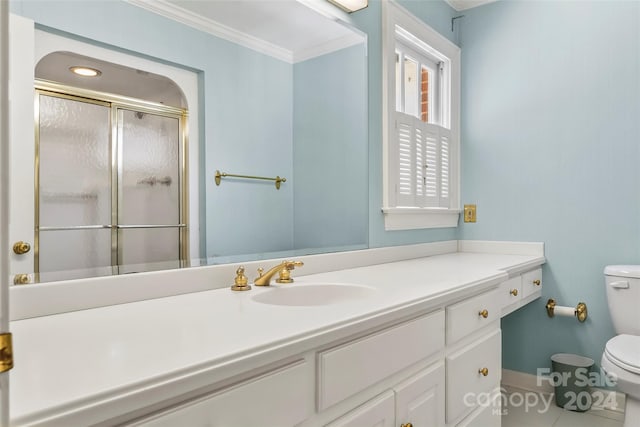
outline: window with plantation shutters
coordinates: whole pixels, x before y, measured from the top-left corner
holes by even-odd
[[[459,48],[394,2],[390,0],[383,2],[386,23],[383,36],[383,96],[384,100],[383,175],[383,211],[385,218],[385,229],[392,230],[457,226],[459,212],[459,97],[460,55]]]
[[[440,126],[424,122],[414,116],[402,113],[396,111],[394,124],[396,132],[395,145],[397,168],[395,172],[396,183],[395,187],[397,207],[429,207],[448,208],[450,204],[449,192],[450,176],[450,150],[449,146],[450,134],[449,130]]]

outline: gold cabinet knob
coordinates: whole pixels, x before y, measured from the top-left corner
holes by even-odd
[[[478,370],[478,373],[485,377],[488,376],[489,371],[488,368],[485,367]]]
[[[22,241],[18,241],[13,245],[13,249],[14,253],[20,255],[28,253],[30,251],[31,247],[29,243]]]
[[[534,279],[532,283],[537,286],[540,286],[541,284],[541,280],[539,279]]]
[[[510,294],[514,296],[514,297],[518,295],[518,290],[516,289],[512,289],[510,292]]]
[[[486,319],[487,318],[489,314],[488,310],[485,309],[479,312],[479,316],[480,316]]]
[[[412,423],[404,423],[399,427],[413,427]]]
[[[14,281],[13,279],[14,285],[21,285],[28,284],[30,283],[30,279],[28,274],[18,274],[14,276]]]

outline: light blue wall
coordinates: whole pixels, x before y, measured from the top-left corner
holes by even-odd
[[[294,248],[338,247],[366,247],[368,231],[368,196],[367,192],[368,178],[366,46],[361,44],[302,62],[294,64]]]
[[[599,362],[605,342],[614,334],[608,311],[603,283],[604,265],[618,263],[638,263],[640,249],[640,2],[568,2],[501,1],[464,12],[460,36],[463,57],[462,106],[462,203],[478,203],[477,224],[463,224],[459,234],[460,239],[544,241],[547,263],[543,269],[543,298],[503,319],[503,363],[505,368],[532,373],[539,367],[549,367],[549,355],[559,352],[583,354]],[[543,306],[551,296],[562,305],[573,305],[580,301],[588,303],[589,319],[584,325],[570,318],[548,318]]]
[[[216,187],[213,178],[216,168],[228,173],[292,177],[292,69],[291,65],[204,33],[121,1],[43,1],[12,1],[11,11],[35,20],[38,25],[69,33],[94,43],[106,45],[199,71],[201,84],[200,130],[206,149],[201,148],[202,178],[201,186],[205,196],[206,235],[203,224],[201,235],[205,236],[208,256],[246,253],[249,246],[255,253],[290,249],[293,242],[293,187],[285,184],[277,192],[272,183],[224,181],[220,187]]]

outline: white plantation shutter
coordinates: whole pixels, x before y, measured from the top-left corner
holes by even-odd
[[[398,121],[397,126],[397,142],[398,164],[397,181],[396,185],[398,196],[398,203],[413,203],[414,187],[412,184],[415,183],[414,177],[413,158],[413,143],[414,137],[412,123]]]
[[[395,118],[396,137],[395,141],[396,161],[395,170],[396,207],[435,207],[450,208],[450,172],[451,166],[450,131],[437,125],[426,123],[415,117],[396,111]]]
[[[439,172],[438,157],[438,139],[437,126],[428,124],[420,121],[419,126],[423,126],[426,130],[426,137],[425,141],[426,149],[426,159],[425,163],[426,167],[422,169],[425,176],[424,181],[426,189],[425,198],[424,202],[416,206],[426,206],[433,207],[438,206],[438,176]]]
[[[440,207],[450,207],[450,198],[451,150],[450,143],[451,133],[449,129],[444,128],[440,128],[440,163],[441,167],[440,178],[441,181],[440,186]]]

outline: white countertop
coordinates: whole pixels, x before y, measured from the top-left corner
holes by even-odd
[[[509,277],[544,263],[543,255],[513,255],[459,252],[424,258],[303,276],[304,268],[293,271],[296,283],[282,286],[303,286],[313,283],[346,283],[366,285],[376,288],[367,298],[320,306],[277,306],[253,301],[254,296],[275,289],[254,287],[249,292],[233,292],[226,288],[17,321],[10,323],[14,339],[15,368],[11,372],[10,410],[13,425],[36,425],[47,420],[56,425],[72,425],[73,414],[82,413],[97,422],[138,407],[145,406],[234,375],[240,371],[239,362],[250,368],[269,363],[286,353],[302,352],[352,333],[443,304],[489,288]]]

